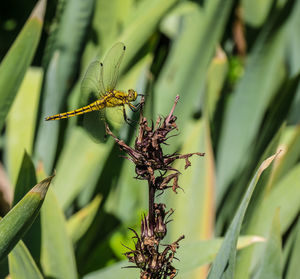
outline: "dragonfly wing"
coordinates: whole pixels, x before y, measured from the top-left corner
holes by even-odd
[[[100,61],[93,61],[89,66],[82,81],[81,86],[81,105],[86,105],[91,103],[103,96],[105,94],[105,90],[102,82],[101,75],[101,69],[102,67]],[[102,111],[95,111],[84,114],[82,118],[79,122],[88,133],[95,142],[103,141],[105,134],[105,130],[103,121],[101,121],[105,112],[101,110]],[[101,115],[101,118],[98,116]]]
[[[102,68],[101,73],[101,79],[105,90],[108,91],[112,90],[115,88],[118,78],[120,65],[124,56],[124,55],[126,48],[124,44],[120,42],[118,42],[112,47],[106,55],[104,59]]]
[[[102,67],[100,62],[98,61],[93,61],[89,66],[82,81],[81,86],[81,94],[85,97],[83,98],[88,99],[92,96],[95,97],[101,97],[105,94],[105,90],[101,77],[101,69]]]
[[[104,117],[105,109],[100,111],[95,111],[85,114],[82,121],[82,125],[85,130],[92,140],[96,142],[101,142],[104,140],[105,136],[105,132],[104,121],[103,122]]]

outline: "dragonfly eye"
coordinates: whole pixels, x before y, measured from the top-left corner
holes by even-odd
[[[137,95],[136,91],[132,90],[134,89],[129,89],[128,92],[128,99],[129,97],[130,101],[134,101],[136,99]]]

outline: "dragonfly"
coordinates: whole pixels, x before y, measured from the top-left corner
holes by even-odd
[[[139,107],[132,104],[138,97],[143,95],[138,93],[134,90],[129,88],[128,92],[115,89],[118,80],[119,70],[122,61],[126,50],[125,46],[122,42],[118,42],[109,50],[104,59],[103,63],[99,61],[95,61],[90,64],[81,83],[81,93],[85,96],[90,96],[90,94],[97,96],[97,100],[83,107],[70,111],[49,116],[44,119],[47,121],[64,119],[94,111],[98,111],[102,112],[103,119],[105,120],[105,110],[108,108],[122,108],[123,112],[123,117],[126,123],[130,124],[130,119],[127,117],[125,108],[126,104],[133,111],[137,111]]]

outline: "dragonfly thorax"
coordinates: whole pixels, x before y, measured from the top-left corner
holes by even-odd
[[[128,97],[127,97],[129,102],[132,102],[136,100],[137,98],[137,92],[135,90],[131,89],[129,89],[128,92]]]

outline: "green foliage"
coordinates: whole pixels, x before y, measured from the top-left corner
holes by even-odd
[[[52,178],[54,177],[52,176],[45,179],[31,189],[9,212],[0,222],[0,260],[2,260],[13,248],[16,244],[30,227],[35,219],[43,202]]]
[[[41,210],[41,228],[42,232],[41,253],[41,265],[42,265],[44,274],[48,277],[59,278],[68,278],[73,279],[77,278],[77,272],[75,262],[75,258],[71,240],[68,236],[65,218],[61,208],[58,202],[55,194],[52,189],[50,189],[44,205]],[[60,251],[57,253],[57,247],[60,247]]]
[[[275,158],[276,155],[273,156],[264,161],[259,168],[250,183],[238,209],[234,217],[232,222],[229,227],[227,232],[223,243],[215,260],[212,265],[208,278],[233,278],[236,261],[236,249],[238,236],[240,232],[243,219],[253,193],[259,178],[264,170],[266,169]]]
[[[21,239],[19,242],[8,256],[9,260],[9,267],[11,278],[15,279],[19,278],[38,279],[44,278],[43,277],[41,273],[36,265],[35,261],[34,261],[24,243],[23,243]]]
[[[0,129],[2,129],[8,112],[15,97],[28,67],[31,63],[40,37],[46,4],[46,0],[41,0],[33,11],[27,22],[7,54],[1,62],[0,73],[0,89],[1,93],[0,98]]]
[[[26,23],[18,19],[23,6],[15,6],[11,17],[0,26],[1,54],[0,79],[0,209],[5,208],[1,203],[11,204],[12,209],[0,220],[0,279],[10,274],[11,278],[139,278],[139,270],[120,268],[130,265],[122,254],[128,250],[119,243],[134,248],[128,227],[140,230],[140,216],[146,213],[148,188],[145,182],[134,179],[135,171],[131,162],[124,159],[111,138],[105,138],[103,124],[89,127],[99,136],[96,142],[90,130],[83,127],[81,116],[65,120],[45,122],[44,117],[80,107],[84,98],[80,91],[80,83],[90,61],[101,60],[114,43],[123,42],[126,46],[117,88],[123,90],[134,88],[138,93],[146,95],[145,115],[155,122],[158,115],[164,116],[171,110],[176,94],[181,96],[175,111],[178,120],[179,136],[170,138],[166,151],[183,153],[206,152],[205,158],[191,157],[192,166],[185,171],[183,162],[177,162],[175,167],[182,172],[178,183],[184,189],[176,195],[170,190],[164,192],[157,200],[176,210],[168,227],[167,240],[171,243],[184,233],[185,238],[180,244],[174,265],[179,271],[178,278],[296,278],[298,274],[300,235],[300,140],[299,115],[300,85],[299,32],[300,2],[295,0],[277,1],[229,1],[125,0],[52,1],[40,0],[35,8],[26,2],[26,10],[33,10]],[[138,132],[127,124],[113,132],[128,144],[133,145]],[[56,169],[56,176],[44,200],[52,177],[37,183]],[[1,178],[6,173],[11,186]],[[130,118],[137,120],[138,114],[131,113]],[[13,36],[15,41],[8,47]],[[15,197],[10,201],[11,191]]]

